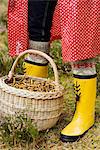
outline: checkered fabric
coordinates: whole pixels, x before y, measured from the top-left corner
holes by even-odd
[[[21,52],[27,50],[28,44],[28,24],[27,26],[28,20],[28,1],[26,0],[9,0],[8,5],[8,40],[9,52],[10,56],[14,56],[19,54]]]
[[[95,57],[100,54],[100,31],[99,24],[100,24],[99,20],[100,6],[100,0],[58,0],[58,3],[55,10],[52,26],[51,33],[51,40],[60,39],[62,40],[62,50],[63,60],[72,62],[74,61],[83,60]],[[11,57],[16,55],[22,51],[26,50],[28,46],[28,29],[27,31],[28,24],[27,20],[28,0],[9,0],[8,15],[8,38],[10,53]]]

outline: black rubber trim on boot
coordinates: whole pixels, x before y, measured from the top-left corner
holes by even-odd
[[[73,74],[74,79],[75,78],[82,79],[91,79],[97,77],[97,74],[91,75],[79,75]]]
[[[72,142],[79,141],[81,137],[82,138],[88,131],[89,130],[95,125],[93,125],[81,135],[77,136],[71,136],[60,134],[60,140],[63,142]]]
[[[48,65],[48,61],[47,63],[41,63],[33,62],[29,60],[25,59],[24,62],[35,65],[40,66],[47,66]]]
[[[79,140],[80,138],[80,136],[69,136],[61,134],[60,135],[60,140],[63,142],[74,142]]]

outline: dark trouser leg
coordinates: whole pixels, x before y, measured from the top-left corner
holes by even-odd
[[[29,0],[28,3],[28,21],[29,39],[29,48],[42,51],[46,53],[49,53],[49,49],[50,31],[52,23],[52,19],[54,11],[57,1],[58,0]],[[42,57],[35,55],[29,55],[25,61],[26,74],[31,76],[46,77],[47,77],[48,72],[48,68],[47,61]]]
[[[58,0],[29,0],[28,5],[28,15],[29,35],[30,40],[37,41],[41,41],[45,42],[50,40],[50,32],[52,21],[52,19],[54,11],[57,1]]]

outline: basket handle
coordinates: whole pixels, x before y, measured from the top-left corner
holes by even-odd
[[[28,50],[27,50],[19,54],[19,56],[18,56],[13,64],[11,69],[8,75],[8,78],[9,80],[13,77],[15,69],[17,65],[20,58],[27,54],[37,54],[41,56],[42,56],[47,59],[53,68],[55,78],[55,82],[58,83],[59,83],[58,74],[57,68],[56,65],[51,57],[44,53],[43,52],[31,49],[30,49]]]

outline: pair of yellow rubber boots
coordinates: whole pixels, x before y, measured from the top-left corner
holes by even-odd
[[[73,142],[79,139],[89,128],[93,126],[94,122],[95,105],[96,95],[96,75],[87,76],[73,75],[74,79],[74,87],[76,98],[76,110],[73,118],[71,122],[62,130],[61,135],[60,137],[63,142]],[[26,69],[26,74],[30,76],[33,76],[45,78],[48,76],[48,65],[46,64],[44,64],[32,62],[26,59],[24,65]]]

